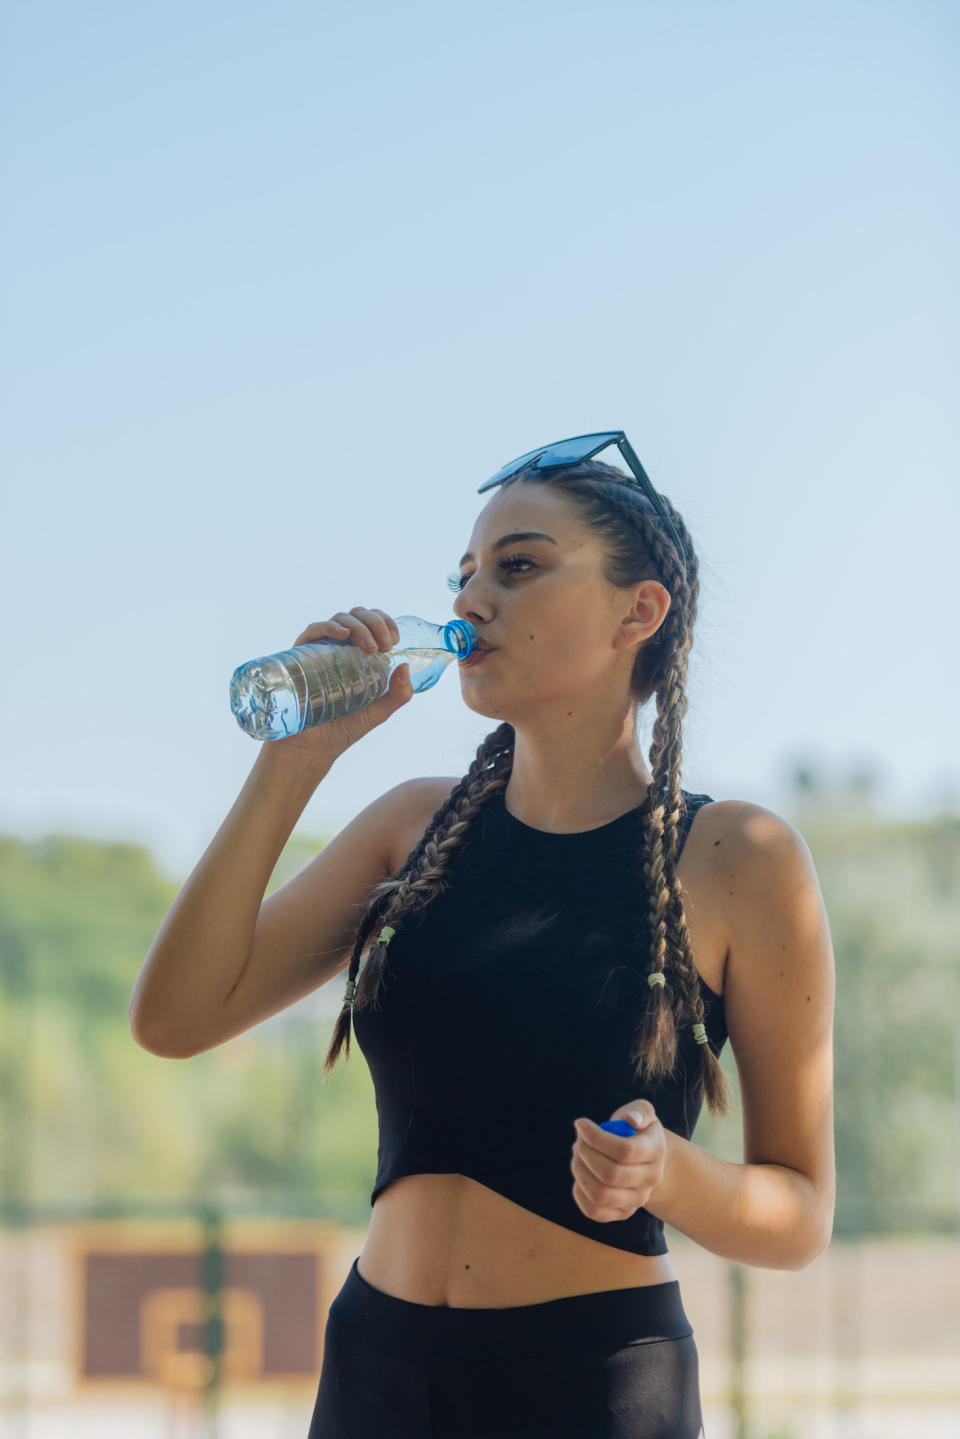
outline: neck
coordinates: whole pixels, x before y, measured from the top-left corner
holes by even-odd
[[[603,824],[642,804],[653,778],[637,739],[633,713],[614,733],[597,726],[574,735],[560,724],[550,733],[517,728],[512,771],[503,795],[510,814],[533,827],[556,832],[576,832]]]

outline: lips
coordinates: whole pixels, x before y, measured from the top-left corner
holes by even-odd
[[[478,662],[489,653],[495,652],[495,647],[478,645],[478,647],[466,658],[459,661],[460,667],[469,667]]]

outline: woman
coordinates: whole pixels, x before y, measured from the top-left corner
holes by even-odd
[[[349,969],[345,1001],[326,1059],[328,1076],[354,1025],[375,1084],[381,1138],[371,1220],[364,1247],[330,1309],[310,1439],[697,1439],[702,1430],[697,1349],[663,1237],[666,1222],[718,1256],[761,1267],[800,1269],[824,1250],[832,1230],[835,1182],[832,1117],[833,957],[822,899],[807,845],[791,824],[762,806],[686,792],[680,785],[686,673],[697,609],[697,558],[680,514],[654,490],[622,431],[571,439],[521,457],[481,488],[500,487],[480,514],[456,577],[456,614],[474,624],[486,654],[460,663],[465,704],[496,722],[464,777],[408,779],[367,806],[294,879],[263,900],[274,865],[312,793],[340,754],[413,697],[407,668],[395,669],[387,692],[354,714],[262,746],[240,795],[163,922],[135,986],[129,1015],[136,1040],[153,1053],[184,1058],[223,1043]],[[728,1088],[717,1059],[729,1034],[742,1086],[744,1163],[725,1162],[690,1142],[704,1098],[715,1115],[728,1112]],[[345,634],[369,649],[391,649],[399,635],[390,615],[360,606],[305,629],[295,643]],[[648,766],[635,726],[651,697],[656,708]],[[591,457],[616,441],[633,476]]]
[[[824,1250],[832,1230],[835,1182],[832,1118],[833,961],[827,919],[808,846],[790,823],[759,805],[689,794],[679,786],[685,683],[698,600],[697,556],[679,513],[653,490],[628,444],[620,444],[638,480],[595,460],[559,464],[578,444],[569,440],[516,461],[481,514],[457,576],[455,613],[473,624],[490,655],[460,668],[468,707],[497,721],[465,776],[428,783],[396,855],[405,859],[376,893],[355,933],[345,1002],[326,1058],[329,1075],[353,1024],[375,1081],[381,1136],[372,1221],[362,1252],[330,1310],[311,1439],[429,1436],[439,1439],[695,1439],[702,1433],[697,1350],[662,1236],[664,1220],[720,1256],[763,1267],[800,1269]],[[717,1058],[729,1033],[741,1081],[746,1162],[727,1163],[689,1143],[704,1096],[712,1113],[727,1113],[729,1091]],[[637,712],[656,697],[650,767],[636,733]],[[394,639],[383,613],[359,611],[377,629]],[[626,1120],[626,1134],[600,1128],[605,1120]]]

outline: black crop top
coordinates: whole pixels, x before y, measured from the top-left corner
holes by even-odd
[[[425,912],[401,921],[388,947],[379,1008],[354,1013],[355,1036],[373,1077],[379,1123],[378,1167],[370,1205],[395,1178],[416,1173],[460,1173],[558,1225],[613,1247],[646,1255],[666,1253],[663,1222],[642,1207],[623,1221],[599,1222],[584,1215],[574,1199],[570,1165],[574,1118],[586,1116],[601,1124],[630,1099],[649,1098],[663,1126],[689,1139],[703,1103],[691,1091],[701,1063],[690,1020],[678,1029],[678,1063],[669,1083],[645,1085],[635,1079],[627,1057],[648,996],[648,944],[630,944],[631,935],[649,936],[647,904],[640,864],[642,805],[589,832],[555,833],[534,829],[510,814],[501,789],[486,806],[448,865],[445,890]],[[722,999],[700,978],[706,1035],[717,1055],[727,1039]],[[682,791],[681,848],[698,809],[712,797]]]

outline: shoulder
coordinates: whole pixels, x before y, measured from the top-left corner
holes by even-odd
[[[396,871],[419,842],[434,815],[461,780],[463,776],[449,777],[428,776],[412,778],[398,786],[396,791],[401,797],[401,809],[398,823],[395,829],[392,862],[392,872]]]
[[[769,809],[753,802],[737,800],[716,800],[700,806],[694,818],[701,833],[709,831],[711,840],[715,847],[723,849],[725,858],[735,856],[748,863],[778,850],[784,851],[807,846],[803,836],[789,820]]]
[[[814,861],[804,836],[789,820],[764,806],[744,801],[726,800],[703,806],[695,821],[700,826],[699,851],[709,869],[718,913],[725,930],[730,963],[747,973],[768,962],[774,947],[793,946],[799,936],[817,935],[821,942],[826,928],[825,906]]]
[[[695,840],[690,838],[699,859],[698,869],[711,880],[717,910],[721,915],[730,945],[750,922],[781,906],[786,892],[813,885],[819,893],[813,860],[803,835],[787,818],[763,806],[749,801],[721,800],[702,805],[694,817]]]
[[[417,793],[418,799],[425,812],[424,823],[428,822],[437,809],[442,805],[456,786],[460,784],[463,776],[449,777],[434,777],[422,777],[414,782],[418,787]]]
[[[703,805],[696,816],[701,835],[708,838],[717,860],[729,874],[731,866],[744,878],[762,879],[769,867],[795,864],[810,854],[805,838],[789,820],[764,806],[748,801],[722,800]]]

